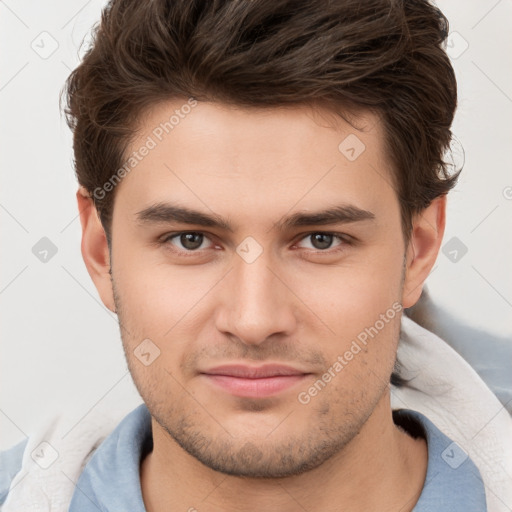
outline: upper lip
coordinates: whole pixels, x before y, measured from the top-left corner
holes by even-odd
[[[211,375],[219,375],[243,378],[261,378],[281,376],[303,375],[307,373],[296,368],[289,366],[277,364],[268,364],[257,367],[239,364],[232,364],[230,365],[222,365],[201,372],[201,373]]]

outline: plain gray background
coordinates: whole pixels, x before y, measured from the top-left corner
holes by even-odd
[[[77,186],[72,166],[71,135],[59,111],[59,93],[68,75],[79,61],[78,46],[99,16],[103,1],[18,2],[0,0],[0,173],[1,264],[0,269],[1,339],[0,451],[25,438],[45,416],[66,410],[70,429],[94,408],[119,411],[120,417],[141,402],[125,364],[116,316],[103,307],[80,255],[81,235],[75,196]],[[509,267],[512,260],[512,131],[510,127],[512,108],[512,77],[508,63],[512,45],[512,35],[509,26],[512,15],[512,0],[441,0],[437,3],[451,22],[449,50],[459,83],[459,109],[452,129],[465,150],[465,167],[457,188],[450,195],[445,245],[427,282],[435,302],[470,325],[512,339],[512,274]],[[36,255],[44,236],[56,247],[42,262]]]

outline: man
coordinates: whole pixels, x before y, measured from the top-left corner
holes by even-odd
[[[454,72],[442,47],[449,25],[439,10],[425,1],[217,1],[112,1],[105,10],[92,47],[67,82],[67,114],[74,138],[83,259],[105,306],[117,314],[128,366],[144,402],[99,443],[84,427],[84,454],[73,458],[80,468],[77,486],[54,506],[69,510],[164,511],[298,510],[467,511],[495,510],[504,492],[503,482],[437,426],[445,412],[440,398],[428,416],[414,392],[424,384],[413,366],[425,361],[432,388],[447,372],[440,357],[441,377],[419,348],[399,350],[399,341],[411,336],[410,348],[423,336],[401,313],[416,303],[437,256],[444,232],[446,195],[456,182],[442,159],[451,139],[450,127],[457,102]],[[12,484],[4,509],[14,511],[23,499]],[[452,352],[449,366],[473,377]],[[392,388],[404,386],[399,405],[392,405]],[[493,397],[478,380],[478,396]],[[474,416],[465,403],[463,423]],[[448,354],[431,342],[433,355]],[[502,418],[500,433],[509,427],[509,418]],[[51,490],[39,493],[51,501]]]

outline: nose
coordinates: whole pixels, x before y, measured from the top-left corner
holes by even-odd
[[[237,338],[246,345],[260,345],[274,335],[290,335],[296,327],[296,321],[293,305],[293,294],[286,285],[286,280],[269,260],[264,253],[255,261],[248,263],[234,254],[234,267],[224,281],[221,294],[222,301],[217,311],[216,324],[218,330]]]

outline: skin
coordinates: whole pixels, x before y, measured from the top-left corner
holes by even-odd
[[[397,303],[406,308],[416,303],[439,250],[445,226],[445,197],[440,197],[414,218],[410,241],[405,246],[391,165],[387,158],[382,128],[376,115],[359,112],[356,128],[320,107],[299,106],[265,109],[244,109],[217,103],[199,103],[117,186],[112,228],[112,255],[92,202],[83,188],[77,194],[83,232],[82,255],[105,306],[118,314],[126,357],[133,379],[152,416],[154,450],[141,462],[141,486],[146,509],[151,512],[187,510],[212,511],[380,510],[412,510],[424,485],[427,463],[426,441],[412,438],[392,423],[389,384],[397,349],[401,313],[397,315],[305,405],[298,400],[351,345],[352,341]],[[299,383],[269,398],[238,397],[216,387],[199,372],[217,365],[237,362],[254,366],[269,363],[285,363],[308,373]],[[138,223],[136,214],[158,202],[167,202],[223,217],[233,230],[174,222]],[[373,213],[373,219],[278,229],[279,222],[296,212],[313,212],[339,205],[351,205]],[[177,100],[156,105],[145,115],[128,153],[138,149],[157,126],[187,101]],[[355,161],[349,161],[337,148],[348,134],[356,134],[367,148]],[[150,339],[161,352],[147,367],[133,353],[144,339]],[[250,264],[237,253],[237,247],[250,235],[263,251]],[[201,232],[195,252],[171,233]],[[311,235],[320,232],[341,234],[320,246]]]

